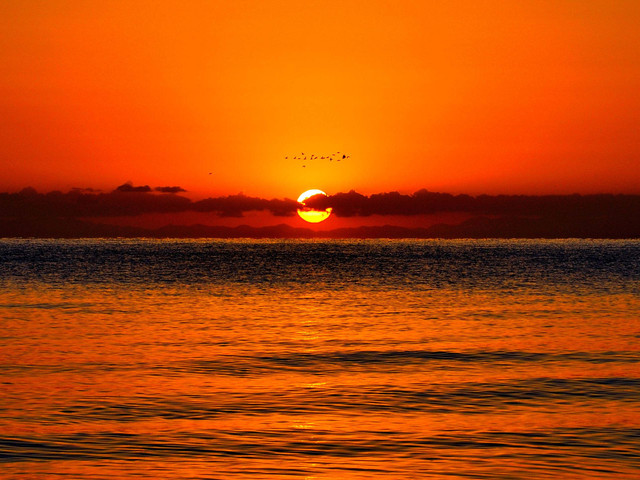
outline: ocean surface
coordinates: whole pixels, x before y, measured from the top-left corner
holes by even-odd
[[[22,479],[628,479],[640,479],[640,241],[548,241],[308,241],[0,240],[0,479]]]

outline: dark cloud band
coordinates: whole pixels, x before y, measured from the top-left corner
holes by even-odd
[[[331,207],[335,215],[342,217],[361,217],[375,215],[394,215],[411,216],[447,212],[466,212],[476,215],[532,217],[552,217],[558,219],[588,218],[592,217],[611,218],[628,218],[630,222],[636,222],[640,215],[640,195],[559,195],[537,196],[515,195],[454,195],[421,190],[409,195],[396,192],[383,193],[366,196],[353,191],[327,196],[319,195],[305,200],[305,207],[321,210]],[[133,216],[146,213],[210,212],[218,216],[239,217],[250,211],[266,211],[281,217],[294,215],[300,204],[290,199],[265,199],[241,194],[211,198],[195,201],[177,194],[185,191],[180,187],[156,187],[154,194],[148,185],[140,186],[125,183],[109,193],[101,193],[84,189],[74,189],[66,193],[59,192],[39,193],[29,187],[18,193],[0,193],[0,218],[48,217],[79,218],[88,217]]]
[[[412,194],[406,195],[395,192],[383,193],[366,196],[353,191],[346,193],[340,193],[326,197],[319,195],[305,201],[306,206],[321,210],[331,207],[334,214],[343,217],[382,215],[419,215],[446,212],[464,212],[487,215],[554,216],[635,215],[640,214],[640,195],[620,195],[606,194],[584,195],[546,195],[542,196],[520,195],[482,195],[476,196],[429,192],[423,189]]]

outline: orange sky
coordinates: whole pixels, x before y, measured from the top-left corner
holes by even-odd
[[[244,192],[249,195],[295,198],[307,188],[321,188],[329,194],[355,189],[363,193],[397,190],[410,193],[420,188],[457,193],[640,193],[640,1],[597,1],[343,1],[49,1],[0,1],[0,192],[30,185],[40,190],[92,187],[110,190],[123,183],[182,186],[198,197]],[[328,153],[338,150],[352,155],[346,162],[302,163],[284,157],[301,152]]]

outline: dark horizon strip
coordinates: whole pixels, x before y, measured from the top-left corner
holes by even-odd
[[[532,218],[548,218],[571,223],[577,219],[604,218],[623,219],[636,224],[640,216],[640,195],[623,194],[521,195],[484,195],[472,196],[464,194],[455,195],[422,189],[412,194],[401,194],[397,192],[378,193],[367,196],[354,191],[327,196],[320,195],[309,198],[305,203],[305,207],[320,210],[331,208],[333,214],[340,217],[395,216],[412,216],[438,213],[465,212],[478,215]],[[267,211],[278,217],[293,216],[302,205],[291,199],[267,199],[241,194],[207,198],[195,201],[177,194],[185,190],[178,186],[152,188],[147,185],[137,187],[126,183],[107,193],[100,193],[90,190],[73,189],[66,193],[58,191],[40,193],[29,187],[17,193],[0,193],[0,218],[9,219],[46,218],[82,219],[96,217],[129,216],[152,213],[206,212],[223,217],[242,217],[246,211]]]

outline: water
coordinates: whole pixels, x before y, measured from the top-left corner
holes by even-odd
[[[0,479],[53,479],[172,478],[183,479],[343,479],[487,478],[640,479],[640,241],[286,241],[0,240]]]

